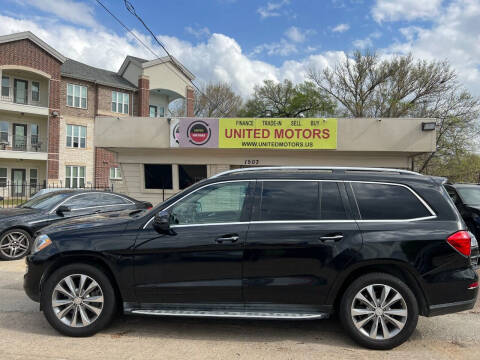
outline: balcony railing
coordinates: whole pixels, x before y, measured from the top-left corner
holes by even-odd
[[[46,145],[41,141],[39,141],[38,136],[34,135],[30,136],[30,141],[28,141],[28,137],[24,136],[15,135],[11,141],[12,142],[0,141],[0,150],[26,151],[33,152],[46,152]]]
[[[2,86],[1,89],[0,97],[0,101],[9,102],[19,104],[38,106],[42,106],[40,101],[35,101],[28,97],[28,93],[24,93],[24,94],[19,92],[15,95],[14,87],[8,86],[10,87],[4,86]]]

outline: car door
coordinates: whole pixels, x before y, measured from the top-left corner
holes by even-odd
[[[325,303],[328,292],[338,273],[354,259],[362,244],[362,239],[356,223],[352,218],[343,183],[332,181],[264,180],[258,182],[255,199],[254,210],[246,244],[244,260],[244,295],[247,306],[258,309],[270,310],[274,303],[277,310],[281,306],[291,310],[311,309]]]
[[[58,220],[75,217],[91,215],[101,212],[100,193],[94,192],[90,193],[83,193],[74,195],[59,205],[66,206],[70,208],[70,212],[64,212],[63,214],[59,214],[55,212],[53,214]]]
[[[242,304],[242,260],[250,212],[252,181],[232,181],[209,184],[194,190],[167,208],[171,217],[171,232],[167,234],[158,234],[150,221],[140,233],[135,246],[135,292],[140,303],[175,304],[210,304],[215,303]]]

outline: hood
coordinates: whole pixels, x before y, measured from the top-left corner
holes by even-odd
[[[44,228],[40,232],[50,234],[55,232],[72,231],[78,230],[87,231],[91,229],[96,229],[99,227],[106,226],[119,225],[123,223],[126,224],[134,220],[129,214],[132,213],[132,209],[127,211],[116,212],[101,214],[97,214],[89,216],[81,216],[62,220]]]
[[[0,220],[3,220],[15,217],[25,216],[42,212],[42,210],[26,208],[6,208],[4,209],[0,209]]]

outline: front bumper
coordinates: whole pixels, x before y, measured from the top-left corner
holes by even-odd
[[[41,282],[44,271],[44,266],[36,264],[31,260],[32,255],[28,255],[25,259],[27,266],[27,271],[24,276],[24,283],[23,285],[25,292],[29,298],[36,302],[40,302],[41,286]]]

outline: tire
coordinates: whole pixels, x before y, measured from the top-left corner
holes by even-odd
[[[22,258],[27,255],[30,251],[32,244],[32,238],[30,234],[26,231],[22,229],[11,229],[4,232],[0,237],[0,258],[4,260],[17,260]]]
[[[62,334],[73,337],[83,337],[90,336],[100,331],[110,323],[116,311],[116,304],[115,293],[110,280],[102,271],[88,264],[74,263],[58,269],[47,278],[43,286],[41,294],[41,307],[47,320],[53,328]],[[62,286],[61,290],[57,285]],[[83,287],[81,285],[84,278]]]
[[[411,336],[417,325],[419,313],[417,301],[414,294],[406,284],[396,277],[383,273],[371,273],[358,278],[351,283],[344,293],[340,305],[339,314],[342,325],[351,338],[359,344],[370,349],[385,350],[391,349],[403,343]],[[377,302],[372,302],[371,292],[375,297]],[[383,302],[382,294],[387,294]]]

